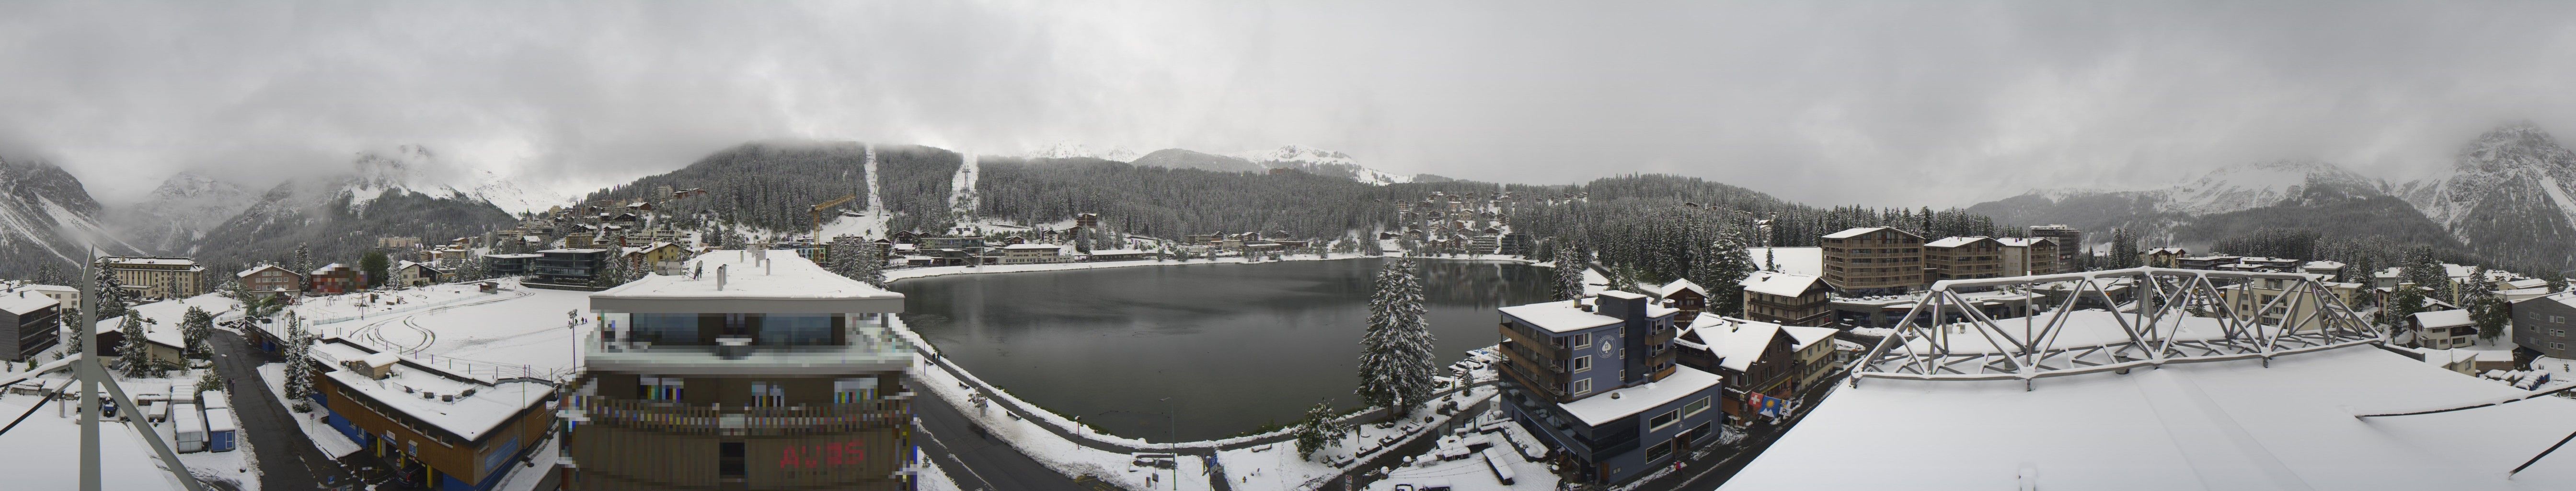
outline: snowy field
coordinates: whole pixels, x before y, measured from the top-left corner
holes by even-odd
[[[588,292],[523,288],[506,281],[502,290],[491,294],[442,292],[449,287],[460,287],[471,293],[473,285],[438,285],[440,292],[429,296],[422,307],[396,312],[371,314],[366,318],[324,325],[316,329],[380,349],[401,352],[429,362],[480,376],[515,377],[524,375],[553,378],[565,375],[574,365],[577,332],[566,328],[567,312],[578,311],[587,319]]]
[[[1284,490],[1311,489],[1311,484],[1340,475],[1358,463],[1368,461],[1448,424],[1454,415],[1438,415],[1427,408],[1454,401],[1461,407],[1473,407],[1493,397],[1496,389],[1488,386],[1446,396],[1412,412],[1405,422],[1391,428],[1382,428],[1377,423],[1356,421],[1356,431],[1316,452],[1311,459],[1299,457],[1294,442],[1290,441],[1219,451],[1219,458],[1234,490]],[[1443,450],[1464,447],[1464,443],[1436,448],[1428,456],[1411,456],[1413,461],[1436,461]],[[1461,479],[1453,483],[1473,483],[1473,480]],[[1517,488],[1484,488],[1489,489],[1521,489]]]
[[[456,283],[385,291],[306,297],[292,308],[309,326],[323,326],[433,307],[447,303],[483,296],[475,285],[470,283]]]
[[[79,489],[79,422],[77,414],[57,407],[66,401],[53,401],[29,415],[30,408],[41,400],[38,396],[22,395],[0,395],[0,417],[15,419],[23,413],[29,416],[0,438],[0,471],[7,489],[62,490]],[[100,444],[102,489],[119,490],[183,489],[131,426],[121,422],[103,421],[100,431]],[[182,462],[192,465],[192,474],[247,483],[243,489],[259,489],[255,471],[246,460],[249,449],[245,444],[241,449],[202,459],[193,454],[182,454]],[[202,462],[205,469],[195,469]]]

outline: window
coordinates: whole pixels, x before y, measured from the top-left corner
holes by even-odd
[[[719,466],[720,477],[742,477],[747,475],[745,449],[745,442],[721,442],[719,452],[720,459]]]
[[[877,393],[879,385],[875,376],[839,379],[834,382],[834,404],[848,404],[877,399]]]
[[[1582,333],[1571,337],[1571,343],[1574,348],[1581,348],[1590,347],[1592,340],[1592,333]]]
[[[1708,409],[1711,404],[1710,398],[1706,397],[1702,397],[1685,405],[1682,410],[1685,416],[1695,416]],[[1817,343],[1823,345],[1826,343]]]
[[[1672,410],[1649,418],[1648,425],[1650,431],[1659,431],[1672,426],[1678,422],[1680,418],[1680,410]]]
[[[1581,395],[1590,393],[1592,389],[1591,379],[1582,379],[1576,380],[1571,384],[1570,395]]]
[[[1579,373],[1587,371],[1591,368],[1591,356],[1577,356],[1570,363],[1571,373]]]
[[[698,316],[691,314],[640,314],[630,314],[629,328],[632,332],[632,340],[653,343],[696,343],[698,336]]]
[[[775,407],[784,406],[784,391],[783,384],[768,382],[751,382],[752,405],[756,407]]]
[[[1673,449],[1673,445],[1669,444],[1660,444],[1647,448],[1646,459],[1650,463],[1661,459],[1670,455]]]
[[[639,377],[639,394],[643,400],[658,401],[682,401],[684,388],[683,379],[678,377],[660,377],[647,375]]]
[[[759,319],[758,344],[767,345],[821,345],[830,343],[831,333],[832,315],[797,314],[768,314]]]

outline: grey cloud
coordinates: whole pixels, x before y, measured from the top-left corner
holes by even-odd
[[[2126,3],[1426,3],[894,2],[864,3],[168,3],[152,4],[0,3],[0,133],[71,168],[109,199],[140,193],[179,168],[211,168],[255,182],[339,164],[354,151],[413,143],[542,183],[590,187],[676,167],[723,145],[768,138],[840,138],[1005,152],[1051,143],[1224,151],[1296,144],[1343,150],[1386,170],[1513,182],[1562,183],[1633,171],[1698,175],[1816,204],[1961,205],[2041,186],[2154,184],[2225,163],[2313,156],[2396,179],[2438,168],[2458,143],[2499,122],[2521,119],[2576,133],[2576,65],[2576,4]]]

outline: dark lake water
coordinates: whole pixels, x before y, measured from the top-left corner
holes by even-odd
[[[901,280],[890,286],[908,297],[904,320],[954,362],[1027,401],[1120,435],[1165,442],[1174,431],[1184,441],[1217,438],[1296,420],[1307,406],[1328,397],[1339,407],[1354,408],[1358,340],[1365,327],[1372,275],[1387,259],[1153,266],[1053,272],[957,275]],[[1420,260],[1440,366],[1463,359],[1465,351],[1497,343],[1497,307],[1545,301],[1546,270],[1520,264],[1445,260]],[[1170,398],[1178,419],[1168,419],[1165,398]]]

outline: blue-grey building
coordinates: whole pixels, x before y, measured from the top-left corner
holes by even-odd
[[[1647,296],[1612,290],[1587,299],[1501,307],[1501,350],[1509,360],[1500,366],[1503,399],[1507,414],[1550,447],[1571,480],[1611,484],[1632,479],[1687,453],[1688,449],[1713,442],[1723,413],[1716,408],[1721,388],[1718,375],[1675,363],[1676,309],[1657,305]]]

